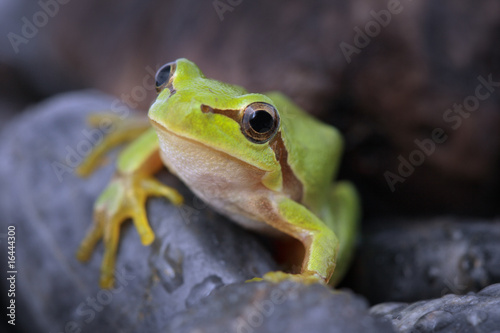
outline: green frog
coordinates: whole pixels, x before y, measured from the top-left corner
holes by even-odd
[[[343,138],[337,129],[321,122],[305,112],[280,92],[248,93],[244,88],[207,78],[194,63],[184,58],[162,66],[156,74],[157,98],[150,108],[148,115],[150,123],[126,121],[104,140],[87,158],[77,170],[82,175],[89,175],[97,166],[104,153],[119,143],[134,139],[120,154],[117,161],[115,175],[95,203],[93,224],[78,250],[77,257],[83,261],[88,260],[98,242],[103,239],[105,248],[101,271],[100,285],[104,288],[112,288],[114,281],[114,269],[121,224],[128,219],[132,219],[143,244],[150,245],[156,237],[148,222],[144,205],[148,196],[162,196],[179,206],[184,199],[175,189],[165,185],[154,178],[154,174],[164,166],[181,180],[200,198],[217,211],[246,228],[274,236],[289,236],[302,243],[304,251],[300,270],[294,273],[270,272],[263,276],[264,280],[277,281],[288,279],[307,283],[318,282],[335,284],[342,277],[353,251],[360,212],[358,196],[353,185],[345,181],[334,182],[343,148]]]

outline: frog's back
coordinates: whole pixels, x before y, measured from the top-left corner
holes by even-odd
[[[288,152],[288,163],[296,176],[303,183],[303,203],[315,210],[322,206],[323,200],[327,197],[326,192],[330,187],[337,168],[342,151],[343,140],[338,130],[333,127],[321,122],[304,111],[285,96],[278,92],[265,93],[275,103],[281,118],[281,128],[283,140]]]

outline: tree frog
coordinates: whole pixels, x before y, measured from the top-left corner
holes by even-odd
[[[83,261],[88,260],[101,237],[105,247],[101,270],[100,286],[104,288],[112,288],[114,281],[114,268],[121,223],[131,218],[144,245],[150,245],[156,237],[148,222],[144,203],[149,196],[163,196],[176,205],[182,204],[182,196],[174,189],[163,184],[154,178],[154,174],[163,166],[179,178],[198,196],[217,211],[246,228],[272,235],[287,235],[299,241],[304,247],[300,270],[294,273],[270,272],[264,275],[264,280],[277,281],[288,279],[306,283],[319,282],[337,282],[345,271],[353,250],[360,209],[356,191],[350,183],[344,181],[332,183],[338,167],[344,142],[338,130],[313,118],[281,93],[273,92],[262,94],[247,92],[244,88],[206,78],[195,64],[183,58],[162,66],[156,74],[157,97],[147,113],[152,127],[144,122],[125,121],[92,152],[77,170],[82,175],[88,175],[97,167],[103,154],[116,144],[135,138],[119,155],[114,177],[96,201],[94,208],[94,222],[79,248],[76,256]]]

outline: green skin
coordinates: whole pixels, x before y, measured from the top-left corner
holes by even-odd
[[[346,182],[332,183],[337,170],[342,150],[342,137],[336,129],[313,118],[280,93],[253,94],[240,87],[206,78],[195,64],[185,59],[178,59],[167,85],[160,93],[148,113],[153,129],[131,121],[124,121],[79,168],[80,174],[87,175],[95,169],[101,156],[118,143],[132,139],[142,132],[119,156],[115,176],[96,202],[94,223],[81,245],[77,255],[80,260],[88,260],[97,242],[102,238],[105,243],[105,251],[101,272],[101,287],[108,288],[113,287],[113,276],[120,226],[125,219],[132,218],[144,245],[151,244],[155,236],[148,223],[144,207],[147,196],[164,196],[175,204],[182,204],[182,198],[175,190],[160,183],[152,177],[163,165],[180,178],[196,194],[218,211],[245,227],[270,234],[291,236],[303,244],[305,253],[299,275],[273,271],[263,276],[264,280],[277,281],[289,279],[307,283],[315,282],[336,283],[344,273],[353,250],[360,210],[357,194],[352,185]],[[243,112],[248,105],[256,102],[267,103],[276,109],[281,122],[270,140],[264,143],[254,143],[242,132],[242,119],[226,116],[225,111]],[[279,138],[281,146],[277,148]]]

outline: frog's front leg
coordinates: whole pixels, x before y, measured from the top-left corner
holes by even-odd
[[[145,207],[146,199],[150,196],[162,196],[177,204],[182,203],[182,196],[174,189],[164,185],[152,177],[162,166],[159,154],[158,140],[154,130],[150,129],[146,132],[123,151],[118,158],[116,173],[111,181],[99,197],[94,207],[94,222],[85,238],[81,243],[77,253],[78,259],[85,261],[89,259],[98,241],[103,238],[105,249],[104,257],[102,262],[100,284],[104,288],[109,288],[113,286],[115,261],[121,224],[127,219],[131,218],[137,230],[144,245],[149,245],[154,239],[154,234],[148,222]]]
[[[349,182],[340,182],[332,186],[330,197],[330,205],[326,206],[323,216],[325,220],[321,220],[303,205],[285,197],[278,199],[272,206],[274,211],[265,218],[266,222],[283,232],[299,240],[305,246],[305,254],[300,274],[291,274],[280,272],[269,272],[263,278],[270,281],[293,280],[305,283],[319,282],[336,284],[344,274],[351,255],[354,250],[354,240],[358,225],[359,211],[359,203],[356,191]],[[269,206],[265,203],[264,207]]]
[[[280,272],[271,272],[264,275],[264,279],[275,282],[287,279],[306,283],[318,282],[327,283],[335,269],[339,244],[338,238],[332,230],[314,214],[303,205],[287,197],[281,197],[272,202],[259,203],[260,208],[264,207],[265,222],[284,233],[300,241],[305,246],[305,255],[300,274],[291,274]]]

